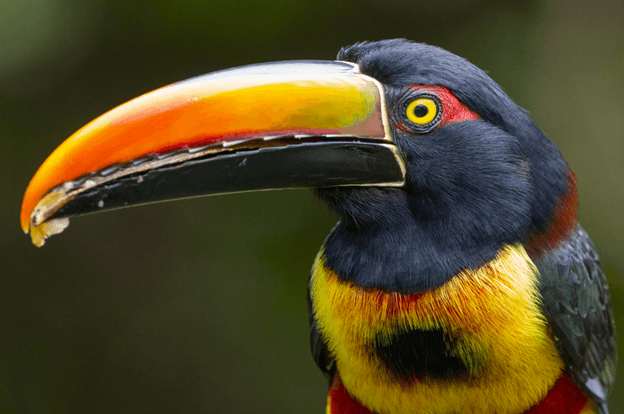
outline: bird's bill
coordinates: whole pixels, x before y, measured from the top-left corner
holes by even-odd
[[[169,85],[134,99],[106,113],[80,129],[59,146],[43,163],[31,181],[24,196],[21,213],[21,226],[26,233],[30,232],[35,244],[42,245],[45,238],[65,229],[69,216],[140,204],[201,195],[280,188],[350,185],[403,185],[405,168],[389,133],[383,89],[379,82],[359,72],[357,65],[345,62],[315,61],[294,61],[254,65],[217,72]]]

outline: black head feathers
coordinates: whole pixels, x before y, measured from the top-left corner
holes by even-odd
[[[377,79],[384,85],[390,117],[398,118],[396,98],[411,93],[411,85],[435,85],[445,87],[470,110],[479,115],[479,119],[451,123],[421,134],[412,134],[395,124],[392,132],[396,143],[406,160],[408,181],[403,188],[384,188],[340,187],[317,190],[317,195],[342,216],[342,220],[326,241],[327,265],[343,277],[360,285],[407,292],[425,289],[441,284],[462,269],[477,267],[492,259],[503,245],[522,241],[548,226],[559,201],[566,192],[569,182],[567,165],[555,146],[531,120],[486,73],[465,59],[437,47],[397,39],[362,43],[343,48],[337,58],[358,64],[362,72]]]

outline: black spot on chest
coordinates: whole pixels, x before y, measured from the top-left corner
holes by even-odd
[[[475,366],[465,361],[459,354],[457,346],[459,341],[439,329],[437,330],[404,330],[398,331],[391,336],[389,340],[379,335],[375,338],[373,346],[378,357],[388,369],[402,381],[421,380],[428,378],[437,379],[444,379],[470,376],[475,371],[469,369],[469,365]]]

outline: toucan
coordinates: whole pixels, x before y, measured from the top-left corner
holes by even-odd
[[[341,218],[325,241],[313,264],[308,287],[311,349],[315,362],[329,380],[327,414],[474,413],[520,414],[608,413],[607,395],[613,384],[617,364],[615,330],[607,282],[591,239],[577,222],[578,195],[575,175],[553,143],[486,73],[461,57],[434,46],[396,39],[359,43],[341,49],[335,61],[289,61],[251,65],[215,72],[166,86],[125,103],[92,121],[63,142],[43,163],[26,189],[21,211],[21,226],[37,246],[66,227],[71,216],[184,197],[266,189],[308,187]]]

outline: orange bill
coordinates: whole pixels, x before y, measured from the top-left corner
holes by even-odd
[[[43,163],[31,181],[24,196],[20,218],[22,229],[27,233],[37,228],[43,239],[66,225],[60,218],[111,208],[206,194],[273,188],[338,185],[402,185],[405,169],[389,134],[382,86],[375,80],[359,72],[357,65],[345,62],[294,61],[254,65],[217,72],[169,85],[134,99],[106,113],[80,129],[59,146]],[[358,161],[358,146],[375,147],[378,154]],[[246,169],[239,165],[244,159],[253,166]],[[226,165],[230,170],[225,178],[220,175]],[[275,163],[290,164],[283,169],[275,168]],[[156,181],[160,192],[152,191]],[[200,173],[202,185],[195,184]],[[187,179],[190,170],[196,179]],[[350,151],[356,153],[354,159],[347,155]],[[376,158],[384,161],[376,166]]]

